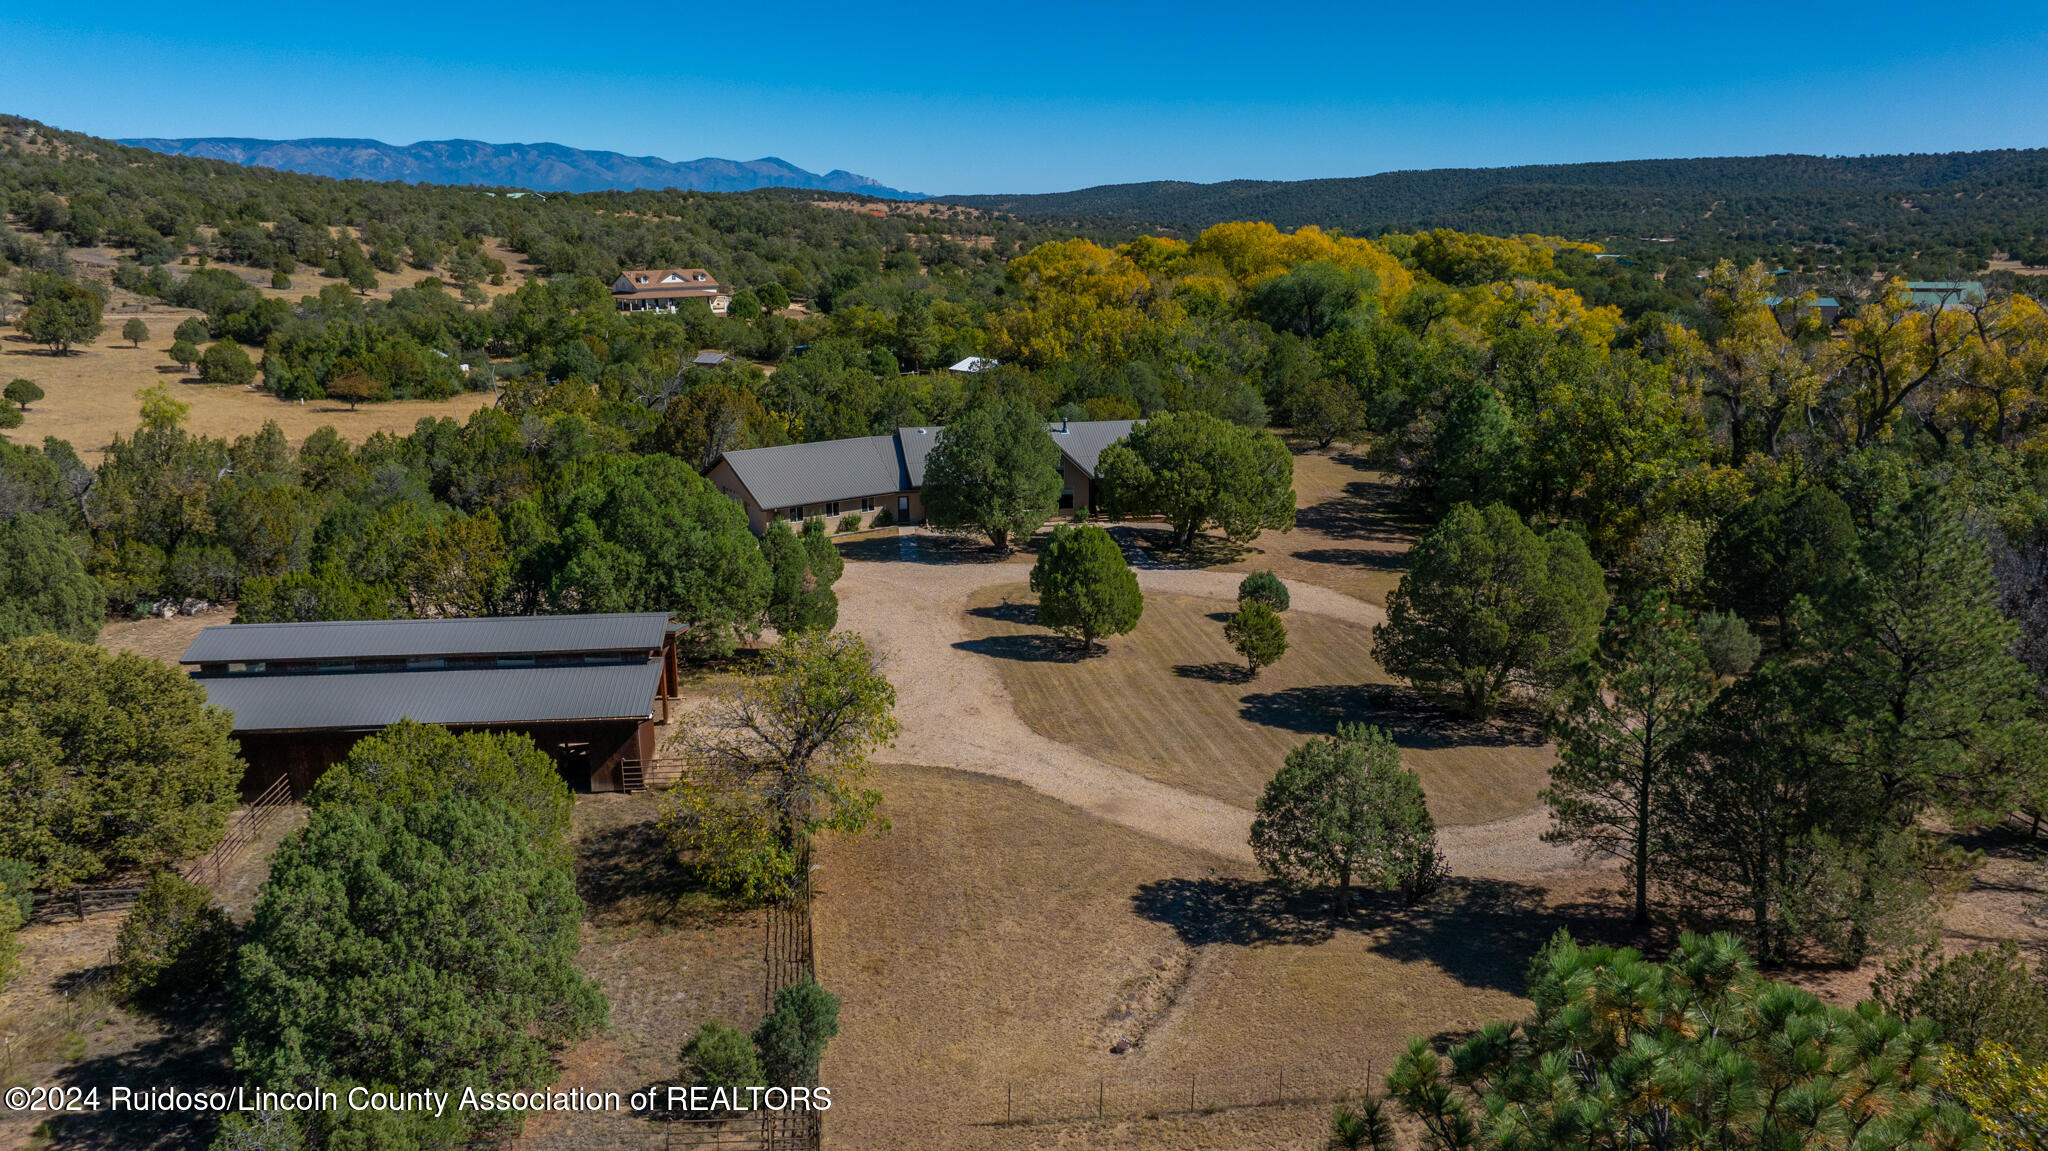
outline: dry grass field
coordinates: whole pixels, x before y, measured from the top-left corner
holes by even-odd
[[[1242,662],[1222,637],[1222,621],[1234,605],[1224,600],[1151,592],[1137,631],[1109,641],[1109,653],[1076,660],[1072,643],[1037,626],[1029,588],[1021,584],[987,589],[970,602],[971,649],[997,662],[1021,718],[1042,735],[1162,782],[1250,808],[1289,750],[1311,735],[1330,734],[1338,721],[1362,721],[1387,727],[1404,746],[1404,764],[1420,774],[1435,817],[1444,825],[1482,823],[1522,813],[1535,805],[1553,754],[1538,734],[1512,722],[1472,725],[1416,700],[1370,660],[1371,634],[1365,627],[1323,617],[1289,612],[1290,650],[1279,663],[1245,682]]]
[[[1559,920],[1540,889],[1496,884],[1461,886],[1422,913],[1375,905],[1341,928],[1330,925],[1321,900],[1289,898],[1229,861],[1179,848],[1084,814],[1014,783],[933,768],[887,767],[878,776],[892,830],[879,837],[825,840],[818,875],[817,955],[825,983],[844,997],[841,1033],[828,1054],[822,1079],[835,1090],[827,1141],[841,1148],[1207,1147],[1320,1148],[1328,1106],[1256,1107],[1151,1120],[1002,1127],[1006,1095],[1018,1118],[1089,1110],[1099,1086],[1108,1110],[1174,1110],[1193,1073],[1199,1107],[1260,1100],[1286,1078],[1290,1094],[1352,1089],[1385,1067],[1409,1035],[1462,1031],[1516,1011],[1521,962]],[[1119,1037],[1138,1040],[1124,1055],[1109,1050]]]
[[[379,431],[409,432],[420,418],[449,416],[460,419],[494,399],[491,393],[468,393],[442,401],[399,401],[363,405],[355,412],[338,401],[282,401],[255,389],[204,385],[168,358],[173,332],[180,321],[201,315],[110,286],[116,252],[89,247],[70,251],[81,276],[107,284],[110,296],[100,339],[57,357],[7,327],[0,327],[0,380],[24,377],[37,381],[48,394],[26,412],[23,425],[7,434],[18,443],[39,443],[46,435],[66,440],[91,464],[115,435],[131,435],[140,419],[136,391],[164,381],[192,410],[187,426],[195,432],[229,438],[249,433],[274,419],[295,445],[320,426],[332,426],[353,443]],[[271,288],[269,270],[215,264],[243,278],[266,297],[296,301],[334,283],[309,266],[294,272],[290,289]],[[492,298],[515,290],[531,265],[496,243],[486,242],[486,253],[505,260],[512,270],[505,285],[482,287]],[[364,298],[381,299],[436,272],[409,268],[379,275],[380,284]],[[120,328],[131,318],[141,318],[151,329],[151,337],[138,349],[119,338]]]

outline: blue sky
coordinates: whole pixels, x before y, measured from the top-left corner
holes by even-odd
[[[676,159],[776,155],[813,170],[847,169],[927,193],[1045,191],[1136,180],[1298,179],[1412,168],[1797,151],[1837,154],[2048,146],[2048,3],[1641,3],[1081,4],[563,3],[287,5],[21,2],[0,5],[0,109],[102,136],[368,136],[396,143],[451,137],[558,143]]]

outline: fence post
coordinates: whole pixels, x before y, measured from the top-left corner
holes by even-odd
[[[1102,1120],[1104,1115],[1104,1077],[1098,1074],[1098,1121]]]
[[[1284,1105],[1286,1099],[1284,1081],[1284,1064],[1278,1068],[1278,1094],[1276,1100],[1276,1104]]]
[[[1196,1083],[1197,1071],[1191,1070],[1190,1075],[1190,1080],[1189,1103],[1188,1109],[1191,1113],[1196,1110]]]
[[[1006,1096],[1005,1119],[1006,1124],[1013,1122],[1013,1096],[1014,1086],[1013,1082],[1006,1082]]]

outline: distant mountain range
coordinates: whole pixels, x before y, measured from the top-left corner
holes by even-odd
[[[1264,220],[1287,230],[1310,223],[1363,235],[1441,227],[1498,235],[1532,232],[1603,241],[1663,238],[1687,248],[1725,250],[1729,242],[1927,243],[1954,248],[1988,240],[1993,246],[2048,248],[2048,149],[2011,149],[1956,153],[1834,157],[1803,155],[1624,161],[1514,167],[1399,171],[1364,177],[1294,181],[1162,182],[1109,185],[1051,194],[941,196],[940,201],[1059,222],[1190,231],[1232,220]]]
[[[922,195],[886,186],[871,178],[838,169],[819,175],[772,156],[745,162],[710,157],[684,162],[579,149],[551,143],[495,144],[472,140],[421,141],[404,147],[369,139],[136,138],[118,142],[164,153],[223,160],[239,164],[338,178],[454,185],[479,185],[576,192],[670,188],[718,192],[746,191],[766,187],[787,187],[859,194],[892,199],[923,199]]]

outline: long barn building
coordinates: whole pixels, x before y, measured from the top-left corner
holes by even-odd
[[[673,627],[666,612],[620,614],[223,625],[204,629],[180,659],[214,704],[234,714],[234,731],[247,766],[242,791],[252,797],[284,778],[299,797],[361,738],[405,718],[459,729],[525,733],[554,758],[573,789],[588,791],[634,791],[655,752],[655,724],[666,721],[678,674]]]

